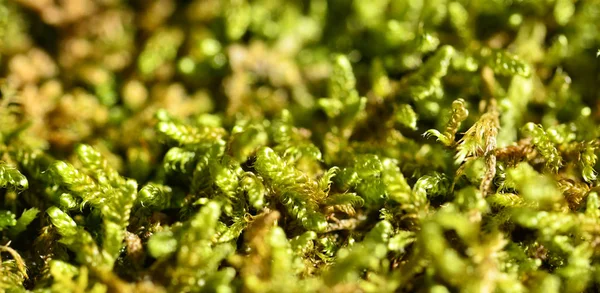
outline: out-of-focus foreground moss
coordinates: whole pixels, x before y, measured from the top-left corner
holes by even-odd
[[[80,0],[74,1],[0,0],[0,292],[593,292],[600,290],[600,202],[597,176],[600,110],[599,94],[600,0],[297,0]]]

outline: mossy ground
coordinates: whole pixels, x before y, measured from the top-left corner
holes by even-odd
[[[556,292],[597,292],[600,287],[600,200],[598,196],[599,94],[600,0],[542,0],[520,1],[488,0],[187,0],[88,0],[66,1],[0,0],[0,292]]]

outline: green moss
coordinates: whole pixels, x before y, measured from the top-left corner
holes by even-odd
[[[478,1],[474,0],[310,0],[70,1],[0,1],[0,292],[595,292],[600,286],[600,201],[598,197],[599,106],[598,73],[600,2],[593,0]]]

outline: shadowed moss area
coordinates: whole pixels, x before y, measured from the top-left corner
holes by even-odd
[[[0,292],[541,292],[598,292],[600,288],[600,200],[597,173],[600,142],[600,1],[596,0],[288,0],[74,0],[70,1],[0,0]]]

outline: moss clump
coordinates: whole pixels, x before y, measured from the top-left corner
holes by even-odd
[[[0,292],[596,292],[600,286],[600,204],[597,174],[599,145],[598,58],[600,43],[600,2],[595,0],[470,1],[466,0],[320,0],[60,1],[0,0]]]

